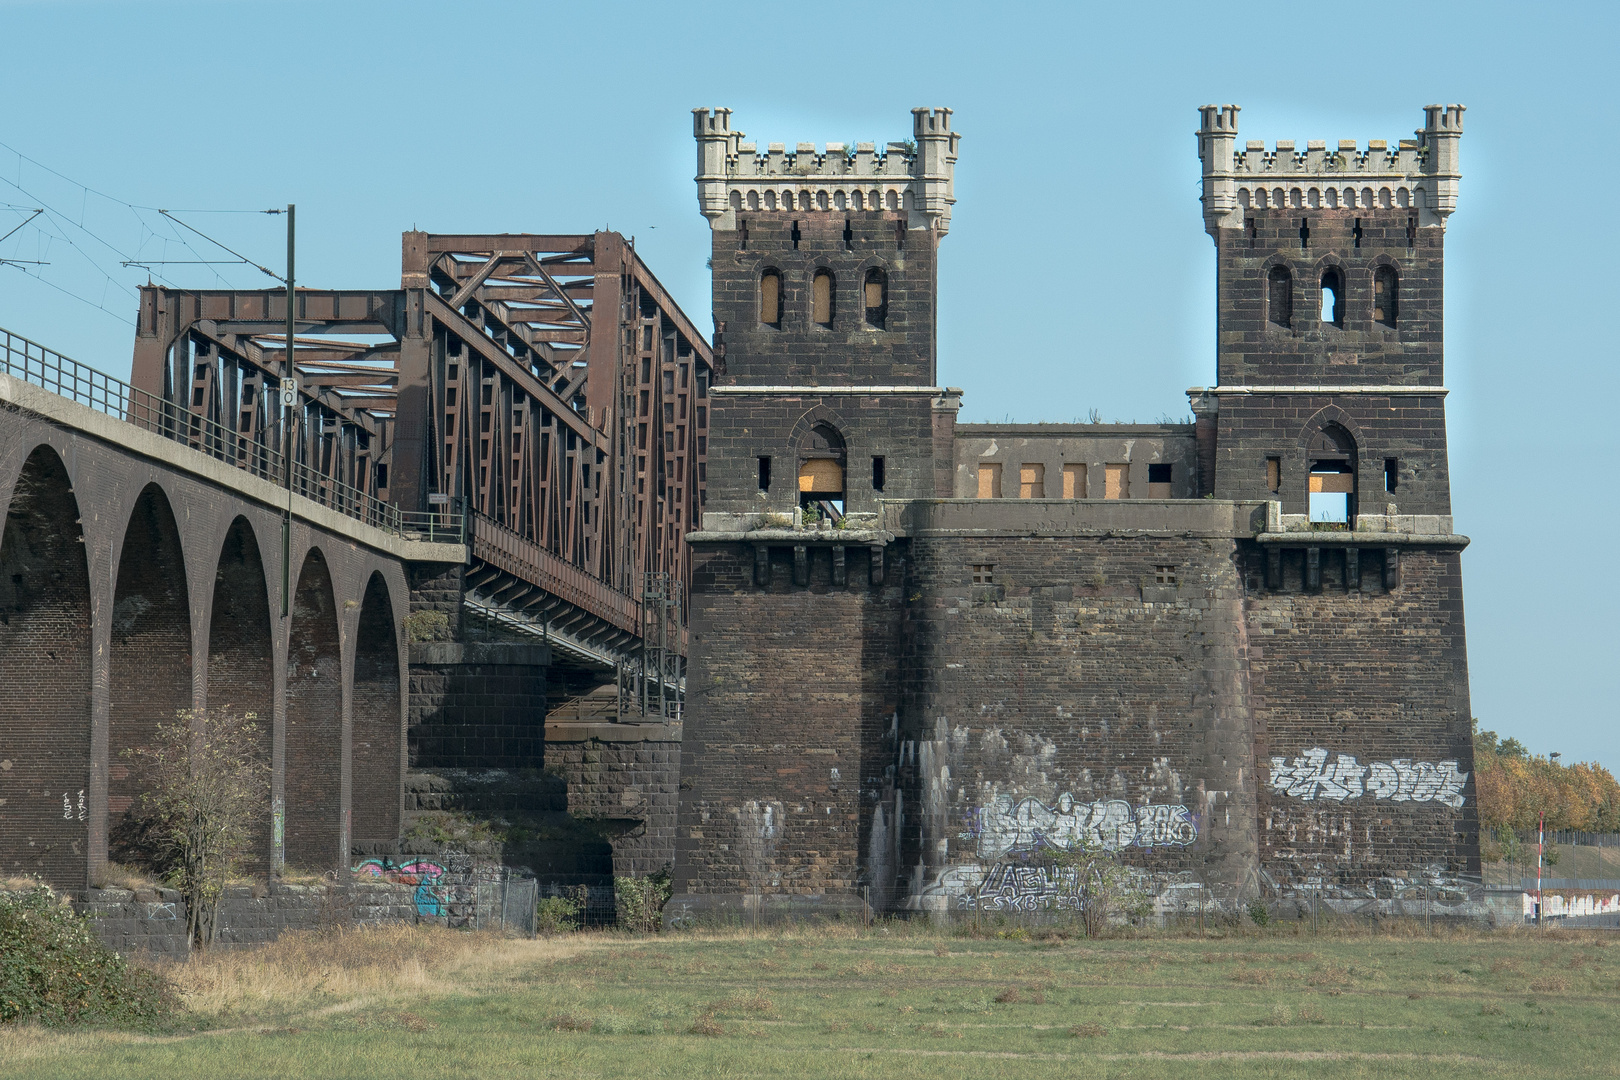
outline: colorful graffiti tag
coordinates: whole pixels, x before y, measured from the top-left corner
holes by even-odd
[[[1416,762],[1406,759],[1360,764],[1355,757],[1315,747],[1290,761],[1282,757],[1271,757],[1268,785],[1271,791],[1308,801],[1320,799],[1339,801],[1368,797],[1395,802],[1437,802],[1455,808],[1462,808],[1467,773],[1459,772],[1456,761]]]
[[[1070,850],[1082,846],[1114,851],[1134,845],[1145,848],[1190,845],[1197,839],[1197,829],[1185,806],[1163,804],[1134,807],[1120,799],[1079,804],[1065,792],[1053,808],[1032,797],[1015,802],[1011,795],[999,795],[991,805],[978,810],[967,838],[975,840],[980,857],[994,859],[1013,851],[1032,851],[1042,847]]]
[[[442,882],[445,872],[444,867],[436,863],[419,860],[403,864],[396,864],[387,859],[366,859],[352,869],[356,874],[367,874],[395,883],[416,886],[413,899],[419,916],[438,917],[446,914],[446,897]]]

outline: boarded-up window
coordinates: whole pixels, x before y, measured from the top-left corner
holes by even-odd
[[[1129,499],[1129,465],[1125,463],[1111,463],[1105,465],[1105,484],[1104,499]]]
[[[1044,464],[1036,463],[1025,463],[1020,466],[1020,498],[1045,498],[1044,485]]]
[[[834,312],[834,277],[828,270],[818,270],[813,279],[812,299],[813,303],[813,322],[824,328],[830,328],[833,322]]]
[[[978,485],[977,498],[1001,498],[1001,485],[1002,465],[991,463],[978,465]]]
[[[1063,465],[1063,498],[1068,499],[1087,499],[1087,466],[1082,463],[1071,463]]]
[[[1153,499],[1172,499],[1172,481],[1173,467],[1170,463],[1163,464],[1149,464],[1148,469],[1148,498]]]
[[[1278,493],[1281,487],[1280,464],[1280,457],[1267,457],[1266,462],[1266,483],[1268,492]]]
[[[838,494],[844,491],[844,470],[839,462],[830,458],[814,458],[802,462],[799,471],[799,491],[809,493]]]
[[[772,268],[762,272],[760,287],[760,322],[765,325],[779,328],[781,319],[781,274]]]
[[[871,268],[866,273],[863,286],[865,317],[865,321],[868,327],[882,329],[886,328],[887,299],[887,283],[886,274],[881,269]]]

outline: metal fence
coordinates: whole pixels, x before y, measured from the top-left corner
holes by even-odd
[[[312,468],[305,462],[293,461],[290,475],[284,455],[276,448],[60,354],[33,341],[0,328],[0,371],[111,417],[122,420],[285,488],[291,493],[369,525],[406,537],[457,543],[465,543],[465,522],[459,503],[428,514],[406,514],[370,494]]]
[[[507,878],[504,874],[501,880],[478,882],[474,887],[475,892],[472,925],[476,930],[501,929],[533,937],[536,932],[536,919],[538,900],[538,882],[532,878]]]
[[[1547,830],[1546,835],[1546,842],[1550,844],[1620,848],[1620,833],[1577,830]],[[1539,836],[1535,829],[1516,831],[1521,843],[1535,845]]]
[[[1605,891],[1610,890],[1620,893],[1620,879],[1592,879],[1543,877],[1540,881],[1540,886],[1543,891],[1572,890]],[[1537,880],[1533,877],[1522,877],[1521,882],[1522,891],[1534,892],[1537,886]]]

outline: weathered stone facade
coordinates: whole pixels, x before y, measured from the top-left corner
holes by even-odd
[[[960,392],[933,386],[934,260],[947,225],[956,145],[947,110],[914,110],[914,145],[891,143],[886,156],[806,145],[759,155],[722,111],[697,111],[700,205],[713,226],[715,311],[725,339],[725,371],[713,387],[707,511],[694,543],[691,646],[672,912],[1010,909],[1072,902],[1072,886],[1042,852],[1085,845],[1113,850],[1153,882],[1161,909],[1308,889],[1349,908],[1398,903],[1403,888],[1440,885],[1459,908],[1480,901],[1458,536],[1452,532],[1446,474],[1441,322],[1442,226],[1454,203],[1461,108],[1431,109],[1419,141],[1398,150],[1235,151],[1236,108],[1203,109],[1204,206],[1219,266],[1219,384],[1190,391],[1194,424],[955,425]],[[900,322],[864,319],[872,302],[850,287],[879,260]]]

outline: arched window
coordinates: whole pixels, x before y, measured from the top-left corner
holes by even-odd
[[[1292,293],[1292,280],[1290,271],[1286,266],[1276,265],[1268,271],[1268,317],[1270,322],[1280,327],[1287,328],[1291,327]]]
[[[817,326],[828,329],[832,327],[834,316],[835,293],[833,273],[825,269],[818,269],[813,276],[812,301],[812,319]]]
[[[765,269],[761,276],[759,302],[760,322],[764,325],[779,329],[781,324],[781,273],[774,269]]]
[[[1386,266],[1378,266],[1374,274],[1374,321],[1390,328],[1397,327],[1399,297],[1399,277],[1394,267]]]
[[[883,270],[874,267],[866,271],[863,288],[866,325],[870,328],[881,329],[886,328],[887,302],[887,284],[886,275]]]
[[[1321,279],[1321,321],[1342,328],[1344,324],[1344,288],[1342,271],[1335,267],[1324,268]]]
[[[818,423],[812,427],[800,448],[798,478],[800,507],[837,521],[844,517],[846,449],[845,442],[836,429],[826,423]]]
[[[1310,467],[1308,482],[1308,501],[1309,521],[1314,526],[1351,529],[1355,514],[1357,452],[1354,440],[1344,428],[1337,424],[1329,424],[1310,439],[1306,452]]]

